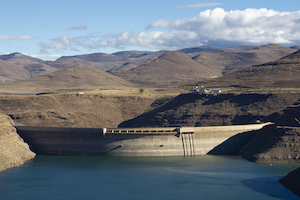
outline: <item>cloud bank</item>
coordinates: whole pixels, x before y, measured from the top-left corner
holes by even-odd
[[[14,36],[0,35],[0,40],[32,40],[36,38],[38,37],[28,35],[18,36]]]
[[[213,6],[217,6],[222,4],[223,3],[211,2],[213,3],[209,3],[203,2],[205,3],[201,3],[186,5],[175,5],[170,8],[173,9],[177,9],[192,8],[204,7]]]
[[[87,29],[87,26],[85,25],[82,25],[78,26],[74,26],[69,28],[68,30],[83,30]]]
[[[91,35],[82,37],[72,38],[68,36],[57,38],[51,43],[45,43],[41,44],[41,48],[46,49],[54,49],[58,51],[69,49],[70,50],[77,50],[77,48],[94,49],[99,49],[109,47],[115,48],[138,47],[143,47],[151,49],[156,49],[175,50],[188,47],[205,45],[220,46],[253,45],[261,45],[273,43],[285,45],[295,45],[300,43],[300,11],[292,12],[282,12],[265,9],[253,9],[226,11],[220,7],[215,9],[203,11],[199,15],[192,18],[186,18],[174,20],[170,20],[160,19],[147,26],[147,29],[139,33],[129,31],[125,31],[121,33],[112,33],[99,36]]]

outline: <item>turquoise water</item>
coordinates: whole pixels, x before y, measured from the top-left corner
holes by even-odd
[[[209,155],[190,157],[90,157],[68,156],[39,156],[24,165],[17,168],[0,172],[0,200],[13,200],[20,199],[24,200],[47,199],[55,200],[62,199],[103,199],[107,200],[114,199],[122,200],[149,199],[191,200],[198,199],[253,199],[257,200],[280,199],[300,199],[277,181],[291,171],[299,167],[299,165],[280,165],[258,164],[252,163],[238,157],[232,156],[213,156]]]

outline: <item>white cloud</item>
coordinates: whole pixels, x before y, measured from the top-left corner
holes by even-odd
[[[55,49],[56,51],[69,50],[78,50],[78,48],[91,49],[99,49],[109,47],[115,48],[136,47],[141,47],[155,49],[159,49],[174,50],[188,47],[206,45],[220,46],[251,45],[261,45],[273,43],[285,45],[299,45],[300,41],[300,11],[292,12],[282,12],[265,9],[251,9],[226,11],[220,7],[215,9],[203,11],[199,15],[192,18],[186,18],[174,20],[170,20],[160,19],[148,25],[147,30],[137,33],[126,31],[122,33],[114,33],[106,34],[101,36],[98,34],[81,37],[70,38],[67,34],[66,36],[54,39],[52,43],[45,43],[41,44],[41,49]]]
[[[214,2],[208,3],[204,2],[202,3],[193,4],[187,5],[175,5],[170,8],[172,9],[176,9],[191,8],[206,7],[213,6],[217,6],[223,4],[221,3]]]
[[[78,26],[74,26],[69,28],[68,30],[83,30],[87,29],[87,26],[85,25],[82,25]]]
[[[61,57],[62,57],[62,55],[56,54],[57,55],[53,54],[24,54],[35,58],[38,58],[45,61],[53,61]]]
[[[90,49],[90,50],[94,49],[98,49],[98,47],[95,43],[96,38],[99,38],[99,33],[95,33],[86,36],[78,37],[74,37],[72,38],[68,36],[70,35],[65,35],[65,36],[52,39],[52,42],[48,43],[40,43],[40,52],[43,53],[47,53],[47,49],[52,49],[58,52],[65,50],[78,51],[79,51],[79,48]]]
[[[272,10],[262,9],[253,9],[226,11],[220,7],[215,9],[203,11],[197,17],[180,19],[174,21],[162,19],[156,21],[149,25],[147,28],[149,32],[142,32],[137,34],[126,32],[116,35],[111,35],[108,45],[117,47],[122,46],[141,46],[156,49],[167,49],[171,50],[194,46],[207,45],[256,45],[260,45],[272,43],[283,44],[300,44],[300,11],[294,12],[280,12]],[[163,31],[149,31],[152,29],[163,29]],[[98,44],[106,45],[104,41]]]
[[[0,40],[32,40],[38,37],[35,36],[26,35],[20,36],[14,36],[0,35]]]

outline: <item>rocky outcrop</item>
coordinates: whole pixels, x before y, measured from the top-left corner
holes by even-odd
[[[263,128],[256,133],[250,142],[240,149],[239,154],[244,158],[250,161],[260,163],[295,163],[300,164],[300,127],[292,127],[271,125]]]
[[[0,111],[0,171],[2,171],[6,169],[16,167],[21,165],[26,161],[35,157],[35,153],[31,152],[29,148],[28,144],[25,143],[17,133],[15,127],[14,129],[14,124],[11,118]]]
[[[286,177],[282,178],[279,182],[288,188],[294,193],[295,193],[295,194],[300,196],[300,168],[297,169],[289,173]]]

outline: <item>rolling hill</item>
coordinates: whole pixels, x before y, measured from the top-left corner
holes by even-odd
[[[117,68],[124,65],[125,64],[140,64],[154,57],[162,55],[165,51],[152,52],[148,51],[120,51],[122,52],[117,52],[112,54],[100,53],[96,53],[80,55],[70,56],[64,56],[60,58],[55,61],[51,62],[48,61],[47,64],[60,69],[78,65],[86,66],[90,66],[96,68],[106,71]]]
[[[22,80],[49,73],[59,70],[75,66],[88,66],[102,70],[122,77],[140,84],[152,86],[162,86],[175,85],[221,75],[251,66],[255,64],[259,64],[275,60],[296,51],[297,47],[289,48],[277,45],[267,45],[262,47],[244,46],[219,48],[221,47],[206,46],[186,48],[178,51],[183,53],[181,55],[172,53],[169,54],[167,59],[163,60],[164,56],[161,56],[168,51],[158,51],[154,52],[148,51],[122,51],[111,54],[101,53],[97,53],[69,56],[64,56],[54,61],[45,61],[18,53],[14,53],[6,55],[0,55],[0,82]],[[186,54],[185,61],[179,61],[182,56]],[[153,68],[152,72],[142,72]],[[195,67],[195,60],[198,64],[198,67]],[[193,61],[187,58],[193,57]],[[177,67],[181,64],[181,70]],[[200,64],[202,69],[198,71]],[[185,65],[186,71],[182,70]],[[159,81],[156,85],[153,83]]]
[[[5,61],[18,59],[25,60],[29,60],[39,63],[43,63],[44,61],[40,59],[31,57],[32,56],[27,56],[18,52],[16,52],[14,53],[2,55],[0,55],[0,60],[4,60]]]
[[[267,45],[265,46],[259,47],[246,51],[220,52],[222,53],[210,53],[200,54],[192,59],[196,61],[205,66],[210,68],[218,73],[223,75],[242,69],[255,65],[264,63],[272,61],[283,57],[296,51],[297,50],[277,45]]]
[[[287,88],[287,87],[296,88],[300,88],[300,50],[294,53],[277,60],[259,65],[255,65],[242,70],[236,71],[232,73],[213,79],[196,83],[197,84],[205,85],[205,87],[234,87],[251,88],[278,87],[278,88],[282,87]]]
[[[113,71],[114,75],[131,82],[146,87],[160,87],[173,85],[177,85],[190,82],[197,80],[205,79],[210,78],[216,76],[216,73],[208,68],[199,64],[183,53],[179,51],[171,51],[164,54],[157,58],[152,59],[136,67],[132,66],[127,70],[122,68],[118,72],[118,69]]]
[[[256,47],[254,46],[241,46],[223,47],[205,46],[200,46],[198,47],[192,47],[186,48],[179,50],[187,55],[192,58],[198,55],[205,53],[217,53],[224,52],[239,51],[243,51],[250,50]]]
[[[33,58],[19,53],[12,53],[14,54],[4,55],[0,56],[0,81],[3,82],[19,80],[31,78],[32,77],[57,71],[57,69],[48,65],[44,64],[42,60]]]
[[[29,79],[17,81],[6,83],[1,84],[0,93],[45,93],[62,91],[74,91],[90,89],[120,88],[134,86],[133,84],[101,70],[90,67],[84,66],[76,66],[61,70],[51,73],[34,77]]]

